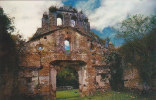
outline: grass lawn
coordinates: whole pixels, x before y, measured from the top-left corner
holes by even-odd
[[[131,93],[118,92],[112,91],[108,91],[110,92],[96,94],[95,96],[84,97],[80,97],[79,94],[79,93],[78,89],[73,89],[75,90],[67,90],[61,91],[57,91],[56,96],[57,94],[57,100],[153,100],[155,99],[151,99],[143,97],[138,96]]]

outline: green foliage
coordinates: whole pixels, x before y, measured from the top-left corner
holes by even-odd
[[[50,12],[54,12],[57,11],[57,8],[53,6],[52,5],[49,9]]]
[[[47,20],[48,19],[48,15],[46,14],[44,14],[43,17]]]
[[[16,49],[16,45],[15,41],[11,38],[11,34],[10,34],[14,29],[14,27],[12,25],[12,19],[10,18],[4,13],[2,8],[0,8],[0,99],[3,100],[10,100],[9,97],[6,98],[5,95],[14,95],[15,93],[14,88],[15,90],[16,84],[15,79],[16,81],[18,71],[17,66],[17,60]],[[4,95],[4,90],[5,91],[8,91],[6,92],[5,93]],[[6,99],[4,99],[5,97]]]
[[[4,12],[2,8],[0,8],[0,35],[5,34],[7,32],[8,33],[9,32],[13,32],[14,31],[14,27],[12,25],[12,19],[7,16]]]
[[[77,17],[76,16],[72,16],[72,18],[70,18],[76,21],[77,19]]]
[[[19,63],[18,61],[19,51],[18,51],[20,46],[19,45],[23,42],[21,38],[22,37],[18,35],[14,35],[10,34],[14,31],[14,28],[12,24],[12,18],[11,18],[5,14],[2,8],[0,8],[0,99],[2,100],[11,100],[9,99],[10,97],[8,96],[7,98],[5,97],[6,95],[10,95],[15,96],[13,95],[17,94],[18,78],[18,69],[19,71],[18,63]],[[4,91],[8,91],[4,93]],[[4,97],[7,99],[2,98]]]
[[[88,18],[86,18],[85,17],[84,22],[88,22]]]
[[[105,44],[105,40],[100,38],[98,35],[93,32],[91,32],[89,33],[93,35],[91,36],[93,36],[98,39],[99,39],[99,42],[103,44]]]
[[[152,80],[152,76],[156,73],[156,55],[156,50],[155,46],[156,40],[156,16],[144,17],[146,16],[139,15],[135,15],[125,20],[121,23],[121,27],[119,29],[117,36],[119,38],[121,38],[125,40],[125,44],[124,45],[120,47],[119,51],[123,58],[126,63],[128,63],[132,64],[132,66],[137,68],[138,69],[141,76],[144,81],[145,82],[149,84],[147,85],[151,85]]]
[[[116,28],[115,28],[117,33],[116,37],[118,38],[122,38],[125,42],[129,42],[137,40],[142,38],[150,31],[154,28],[155,28],[156,24],[156,17],[155,15],[153,16],[148,17],[150,16],[148,16],[146,17],[142,15],[135,15],[133,16],[132,16],[125,20],[120,24],[118,29]]]
[[[73,8],[73,11],[77,13],[77,9]]]
[[[99,36],[93,32],[90,33],[94,36],[94,37],[99,38]]]
[[[107,56],[106,57],[105,61],[109,67],[111,71],[110,70],[111,75],[110,84],[113,90],[118,90],[123,89],[124,84],[123,83],[123,77],[122,79],[123,75],[123,70],[121,64],[121,57],[118,52],[114,50],[115,51],[113,51]]]
[[[60,86],[73,86],[74,88],[78,88],[79,85],[78,80],[78,75],[75,69],[70,67],[66,67],[68,68],[65,68],[58,73],[57,78],[57,84],[58,88]]]
[[[134,41],[126,44],[121,47],[120,52],[124,58],[125,62],[127,62],[131,63],[133,67],[137,67],[139,70],[140,74],[142,77],[142,79],[150,85],[152,81],[152,77],[156,72],[156,62],[155,64],[156,58],[156,50],[155,46],[156,40],[155,41],[156,35],[155,36],[156,30],[152,33],[150,33],[143,38],[144,39]]]
[[[110,40],[110,38],[108,37],[104,40],[109,42]]]
[[[120,63],[121,59],[121,58],[118,52],[117,51],[113,51],[107,56],[106,57],[105,61],[107,64],[112,63]]]
[[[105,79],[107,75],[105,74],[101,74],[102,79]]]
[[[15,65],[16,66],[14,61],[15,61],[16,56],[15,54],[16,50],[15,46],[16,47],[15,41],[12,38],[10,32],[14,30],[11,22],[11,18],[10,18],[4,13],[2,8],[0,8],[0,71],[1,71],[0,73],[2,74],[4,72],[5,68],[4,66],[8,66],[10,68],[7,70],[14,70]]]
[[[57,91],[56,96],[57,98],[55,99],[62,100],[62,99],[69,100],[154,100],[154,98],[152,99],[144,97],[139,96],[132,93],[117,92],[113,91],[105,92],[100,92],[93,96],[81,97],[80,98],[80,94],[78,90],[67,90],[65,91]]]

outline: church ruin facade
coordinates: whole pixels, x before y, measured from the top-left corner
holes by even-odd
[[[81,96],[85,96],[93,94],[97,90],[106,90],[110,89],[110,85],[109,81],[110,75],[110,69],[106,65],[105,60],[105,56],[109,51],[105,45],[105,42],[94,35],[90,30],[90,24],[87,17],[81,12],[78,12],[75,8],[65,6],[60,8],[50,7],[49,9],[49,13],[44,13],[42,20],[42,27],[37,29],[37,31],[31,39],[27,42],[23,48],[23,52],[20,59],[21,61],[20,65],[21,67],[20,77],[22,81],[21,89],[20,91],[25,94],[30,95],[35,95],[37,94],[49,97],[56,97],[56,78],[57,74],[61,69],[61,67],[66,67],[71,66],[77,70],[79,81],[79,89]],[[66,43],[68,43],[68,48],[66,48]],[[102,74],[106,75],[103,79]]]

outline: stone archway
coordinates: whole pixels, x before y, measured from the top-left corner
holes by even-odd
[[[66,63],[68,67],[68,63],[71,67],[72,66],[77,70],[78,74],[79,87],[80,95],[81,95],[82,90],[83,92],[84,86],[85,88],[87,84],[85,80],[86,80],[86,75],[85,71],[86,72],[85,70],[86,62],[79,60],[54,60],[56,61],[52,61],[50,64],[49,80],[50,96],[53,98],[57,97],[56,96],[56,82],[57,84],[56,79],[57,81],[56,77],[58,72],[59,72],[61,66],[62,68]]]

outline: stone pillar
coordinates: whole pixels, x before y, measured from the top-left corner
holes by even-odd
[[[49,20],[50,22],[49,23],[51,28],[54,28],[52,27],[57,25],[57,21],[56,14],[50,12],[49,15]]]
[[[69,14],[65,14],[64,17],[64,26],[70,26],[70,15]]]
[[[86,80],[87,78],[87,74],[85,68],[86,67],[82,67],[78,72],[79,78],[79,91],[81,92],[80,95],[82,96],[86,96],[87,94],[87,84]]]
[[[52,66],[51,64],[50,68],[49,79],[49,86],[50,90],[49,88],[50,91],[49,92],[50,94],[49,95],[50,99],[55,100],[56,98],[56,78],[57,72],[55,66]]]
[[[82,91],[82,87],[83,83],[82,84],[83,76],[83,69],[85,68],[81,68],[78,72],[79,84],[79,91],[81,92]]]

